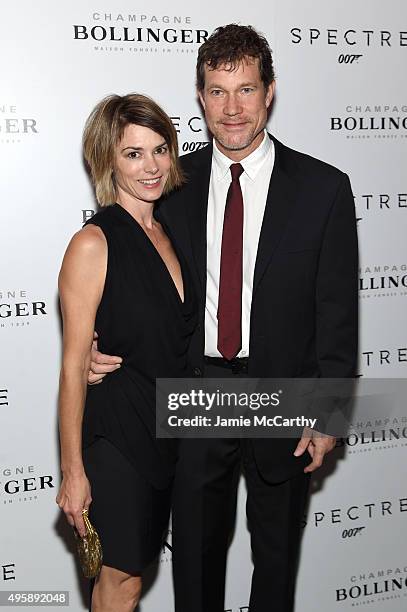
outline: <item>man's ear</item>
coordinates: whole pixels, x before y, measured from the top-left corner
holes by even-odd
[[[203,95],[203,91],[199,90],[197,90],[197,94],[201,104],[204,110],[205,110],[205,103]]]
[[[270,105],[273,99],[275,91],[275,81],[274,79],[266,89],[266,107],[268,108]]]

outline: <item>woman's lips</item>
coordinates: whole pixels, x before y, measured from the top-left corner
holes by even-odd
[[[150,190],[155,188],[160,185],[162,177],[157,177],[153,179],[139,179],[139,183],[145,188]]]

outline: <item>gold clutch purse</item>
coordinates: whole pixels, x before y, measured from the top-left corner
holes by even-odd
[[[103,560],[102,549],[99,537],[95,529],[89,519],[87,510],[83,510],[82,514],[86,529],[86,535],[82,538],[74,529],[77,540],[77,549],[80,563],[83,573],[86,578],[93,578],[97,576],[101,569]]]

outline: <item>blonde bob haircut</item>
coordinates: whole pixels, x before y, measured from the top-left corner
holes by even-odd
[[[121,139],[127,125],[132,124],[139,125],[150,129],[162,136],[168,146],[171,162],[169,174],[163,193],[165,194],[174,189],[180,187],[184,180],[178,157],[178,147],[176,131],[168,115],[150,98],[140,94],[133,93],[124,96],[110,95],[101,100],[94,109],[86,121],[83,137],[83,153],[90,170],[93,183],[95,187],[97,201],[102,206],[110,205],[116,201],[116,189],[114,175],[115,148]]]

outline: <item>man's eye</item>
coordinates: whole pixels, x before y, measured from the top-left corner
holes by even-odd
[[[242,88],[242,92],[246,94],[250,93],[254,90],[253,89],[252,87],[244,87],[246,88]]]
[[[216,96],[220,96],[222,92],[220,91],[222,90],[217,89],[216,90],[212,90],[211,93],[212,95],[218,97]]]

